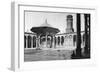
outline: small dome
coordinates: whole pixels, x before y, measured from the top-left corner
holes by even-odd
[[[46,18],[45,22],[40,26],[42,27],[46,26],[47,27],[53,27],[49,24],[48,23]]]

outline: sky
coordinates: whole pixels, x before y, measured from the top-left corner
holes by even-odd
[[[25,14],[25,32],[32,32],[29,30],[33,27],[38,27],[42,25],[45,21],[47,19],[48,24],[52,25],[51,26],[51,27],[58,28],[60,31],[60,33],[66,33],[67,23],[66,19],[67,15],[73,15],[73,26],[75,33],[76,31],[76,13],[61,13],[47,12],[42,12],[30,11],[26,11]],[[82,19],[81,23],[81,27],[82,31],[81,29],[82,32],[84,30],[83,26],[84,28],[84,20],[82,16],[83,16],[81,13],[81,21]]]

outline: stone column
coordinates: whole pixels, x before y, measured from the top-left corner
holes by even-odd
[[[82,57],[81,56],[81,15],[79,14],[76,15],[77,19],[77,46],[76,53],[78,58]]]
[[[58,35],[56,38],[56,45],[58,48]]]
[[[85,22],[85,52],[87,55],[90,51],[89,52],[90,46],[90,14],[84,14]]]
[[[38,35],[36,35],[36,48],[38,48]]]
[[[53,35],[53,48],[55,48],[55,35]]]
[[[40,34],[38,37],[38,41],[39,47],[40,49]]]
[[[48,41],[47,40],[48,36],[46,32],[46,48],[48,44],[47,43]]]

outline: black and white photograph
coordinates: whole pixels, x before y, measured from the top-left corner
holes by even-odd
[[[81,13],[63,12],[58,12],[40,11],[31,11],[25,10],[24,13],[24,62],[41,61],[59,60],[66,60],[83,59],[89,59],[91,58],[90,37],[91,39],[90,34],[91,16],[91,14],[87,13]]]

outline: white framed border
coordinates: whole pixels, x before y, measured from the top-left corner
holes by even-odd
[[[41,11],[56,12],[64,12],[79,13],[90,13],[91,15],[91,30],[94,26],[95,28],[96,20],[96,8],[92,7],[72,6],[61,7],[57,6],[46,6],[36,5],[32,5],[32,3],[23,3],[13,2],[11,8],[12,8],[11,11],[11,30],[12,28],[11,35],[12,39],[11,48],[12,48],[11,51],[11,69],[15,71],[22,70],[27,70],[42,69],[52,68],[52,69],[56,67],[67,67],[65,68],[70,67],[83,66],[87,66],[96,65],[96,51],[93,40],[93,38],[92,40],[94,32],[92,29],[91,32],[92,32],[91,37],[91,59],[83,59],[79,60],[81,59],[71,60],[63,60],[57,61],[59,60],[53,61],[46,61],[24,62],[24,12],[25,10],[36,11]]]

